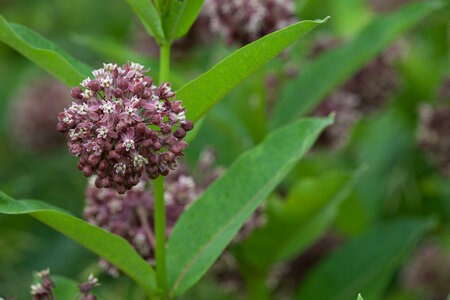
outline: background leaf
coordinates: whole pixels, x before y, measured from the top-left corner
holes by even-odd
[[[236,51],[213,67],[213,68],[187,84],[177,92],[178,97],[182,100],[187,109],[187,115],[190,120],[196,121],[221,99],[240,83],[249,76],[266,63],[275,57],[292,44],[319,24],[325,23],[327,19],[312,21],[303,21],[268,35]]]
[[[35,32],[22,25],[16,24],[9,24],[0,14],[0,40],[8,45],[38,65],[69,86],[76,86],[90,74],[91,68],[83,63],[79,62],[53,43],[47,40]]]
[[[181,1],[177,0],[169,0],[169,4],[168,15],[163,19],[164,29],[168,40],[172,40],[174,38],[178,38],[183,37],[187,33],[199,14],[202,6],[205,0],[185,0]]]
[[[325,127],[332,123],[332,117],[324,119],[314,118],[301,120],[272,133],[258,146],[248,151],[242,155],[233,163],[225,174],[214,182],[194,204],[185,211],[176,224],[169,240],[167,257],[169,284],[171,288],[171,294],[176,295],[183,293],[203,275],[231,240],[245,221],[264,199],[278,184],[308,150]],[[245,185],[240,184],[245,181]]]
[[[434,222],[430,219],[408,218],[398,218],[397,220],[378,225],[370,229],[363,235],[352,240],[338,249],[322,262],[305,280],[298,292],[296,299],[335,300],[341,300],[354,299],[359,291],[368,299],[374,300],[382,298],[383,293],[396,270],[409,255],[420,238],[425,233],[433,226]]]
[[[165,36],[163,31],[162,22],[159,13],[154,6],[153,1],[149,0],[126,0],[127,2],[132,8],[140,20],[148,34],[156,38],[157,41],[161,43],[165,40]]]
[[[74,240],[95,253],[105,258],[134,280],[148,293],[156,290],[155,275],[153,270],[149,264],[139,256],[132,246],[125,240],[96,226],[91,225],[80,219],[76,218],[57,208],[40,201],[32,200],[25,200],[17,201],[8,196],[0,191],[0,213],[17,215],[20,214],[28,214]]]
[[[287,84],[276,104],[272,127],[279,126],[303,114],[307,113],[321,100],[334,89],[342,84],[359,69],[371,60],[405,31],[409,29],[428,14],[441,7],[440,2],[430,1],[413,3],[400,10],[388,15],[378,17],[360,32],[355,39],[348,44],[327,52],[320,56],[309,65],[305,66],[296,79]],[[330,64],[334,68],[329,68]]]
[[[266,225],[260,229],[253,232],[248,239],[238,246],[238,254],[257,268],[265,271],[275,262],[288,259],[303,250],[322,236],[335,218],[340,204],[349,192],[353,182],[352,177],[348,172],[334,171],[323,175],[317,178],[305,178],[298,181],[290,192],[285,202],[279,203],[282,207],[278,213],[270,217]]]

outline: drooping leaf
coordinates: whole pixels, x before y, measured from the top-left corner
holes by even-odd
[[[154,37],[159,42],[165,42],[165,36],[163,30],[162,22],[159,13],[151,0],[126,0],[129,5],[131,6],[135,13],[139,18],[144,27],[148,34]]]
[[[430,13],[441,7],[440,2],[432,1],[425,1],[411,4],[400,10],[387,15],[376,18],[357,35],[350,43],[325,53],[303,68],[297,78],[286,85],[276,103],[272,127],[279,126],[308,112],[331,91],[342,84],[353,74],[371,60],[399,36]]]
[[[301,286],[295,299],[336,300],[354,299],[359,291],[368,299],[382,299],[383,294],[396,270],[411,252],[422,235],[434,225],[434,221],[429,219],[407,218],[400,218],[396,220],[377,225],[369,230],[363,235],[354,239],[342,246],[328,257],[310,273]]]
[[[8,23],[4,17],[0,15],[0,40],[14,49],[69,86],[76,86],[90,74],[91,68],[85,64],[78,61],[63,50],[37,33],[24,26],[17,24]]]
[[[354,181],[348,172],[338,171],[328,173],[318,178],[310,178],[300,179],[288,196],[278,213],[270,218],[265,226],[251,234],[249,238],[236,248],[245,261],[262,270],[266,270],[277,261],[286,260],[297,254],[322,236],[335,217],[339,206],[350,190]]]
[[[310,148],[322,130],[332,122],[332,117],[324,119],[314,118],[300,120],[288,126],[282,128],[272,133],[258,146],[244,153],[233,163],[225,174],[214,182],[194,204],[185,211],[178,221],[174,228],[168,243],[167,266],[169,284],[172,295],[178,295],[184,292],[202,276],[217,258],[250,215]]]
[[[238,50],[220,62],[211,69],[190,82],[180,89],[177,93],[178,97],[183,100],[183,104],[187,106],[187,115],[190,120],[196,121],[221,99],[240,83],[269,61],[275,57],[292,44],[319,24],[325,23],[327,19],[312,21],[304,21],[297,23],[268,35]]]
[[[168,40],[172,40],[174,38],[179,38],[184,36],[188,31],[196,19],[198,15],[205,0],[185,0],[181,1],[177,0],[169,0],[168,9],[167,8],[168,13],[166,17],[163,19],[164,29]]]
[[[0,191],[0,213],[16,215],[21,214],[27,214],[44,223],[72,239],[93,252],[103,257],[116,266],[141,286],[149,294],[156,290],[155,276],[154,271],[150,265],[143,259],[139,255],[127,241],[120,237],[88,223],[69,214],[60,209],[40,201],[32,200],[23,200],[17,201]]]

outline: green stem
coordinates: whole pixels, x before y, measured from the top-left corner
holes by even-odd
[[[164,197],[164,176],[159,176],[154,182],[154,218],[155,236],[156,244],[155,248],[156,266],[156,278],[158,287],[161,292],[161,299],[166,299],[167,287],[166,258],[165,256],[166,254],[165,244],[166,242],[165,238],[166,224],[165,206]]]
[[[161,46],[160,51],[160,79],[159,77],[160,82],[166,81],[169,80],[170,68],[170,49],[171,45],[169,44],[165,44]]]
[[[166,236],[165,238],[166,230],[166,219],[164,195],[164,177],[160,175],[154,182],[154,217],[155,239],[156,244],[155,248],[156,268],[156,275],[157,285],[161,293],[161,299],[167,299],[167,282],[166,259]],[[160,82],[162,82],[169,79],[170,65],[170,43],[161,46],[160,51]]]

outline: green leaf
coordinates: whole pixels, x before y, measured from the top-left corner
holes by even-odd
[[[326,23],[327,19],[312,21],[303,21],[268,35],[246,46],[241,48],[217,64],[213,68],[187,84],[177,92],[178,97],[182,100],[187,109],[187,118],[193,121],[197,120],[241,82],[300,38],[319,24]]]
[[[411,4],[400,10],[388,15],[378,17],[360,32],[354,40],[343,46],[327,52],[320,56],[310,64],[304,67],[297,78],[286,85],[276,105],[272,127],[279,126],[302,115],[307,113],[330,92],[341,85],[353,74],[369,62],[404,32],[410,28],[430,13],[441,7],[440,2],[426,1]]]
[[[55,299],[73,299],[78,293],[79,292],[78,283],[70,279],[61,276],[57,276],[51,275],[51,279],[55,282],[56,287],[53,292],[54,292]]]
[[[169,7],[167,16],[163,19],[164,29],[168,40],[170,41],[174,38],[179,38],[184,36],[188,31],[196,19],[198,15],[205,0],[185,0],[181,1],[177,0],[169,0]]]
[[[74,240],[93,252],[103,257],[107,260],[112,263],[136,282],[149,294],[156,290],[155,276],[154,271],[148,263],[143,259],[139,255],[127,241],[120,237],[75,217],[60,209],[40,201],[32,200],[25,200],[17,201],[0,191],[0,213],[16,215],[21,214],[28,214]]]
[[[35,32],[19,24],[9,24],[4,17],[0,15],[0,40],[8,45],[32,61],[57,78],[69,86],[76,86],[90,74],[91,68],[83,63],[79,62],[53,43],[47,40]]]
[[[300,179],[288,196],[286,202],[282,203],[282,209],[268,220],[266,226],[252,233],[249,238],[237,247],[238,253],[245,261],[262,270],[268,270],[271,265],[278,261],[289,259],[304,249],[319,238],[324,233],[335,218],[340,204],[347,195],[353,185],[352,176],[346,172],[336,171],[328,173],[317,178],[310,178]]]
[[[359,292],[357,299],[358,300],[364,300],[360,293]]]
[[[400,218],[394,221],[389,221],[384,224],[380,224],[370,229],[363,235],[352,240],[341,247],[329,256],[317,267],[307,277],[296,295],[296,299],[335,300],[345,300],[354,298],[360,290],[368,300],[382,299],[383,294],[396,270],[411,252],[423,234],[433,227],[435,222],[429,219],[409,218]]]
[[[322,130],[333,122],[331,117],[325,119],[315,118],[304,119],[282,128],[268,135],[260,145],[244,153],[233,163],[225,174],[214,182],[195,203],[185,211],[176,224],[169,240],[167,258],[168,270],[168,280],[172,295],[178,295],[184,292],[202,276],[225,248],[246,220],[259,205],[310,148]]]
[[[135,13],[139,18],[144,27],[148,34],[154,37],[160,43],[165,42],[165,35],[164,35],[162,23],[159,12],[156,9],[154,5],[152,0],[126,0],[129,5],[131,6]]]

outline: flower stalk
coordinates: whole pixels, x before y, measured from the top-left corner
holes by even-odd
[[[164,176],[159,176],[154,182],[154,223],[156,244],[155,248],[156,270],[156,275],[157,285],[162,294],[160,299],[166,299],[167,291],[167,282],[166,259],[166,217],[164,195]],[[170,67],[170,43],[162,44],[160,51],[160,83],[161,83],[169,79]]]

